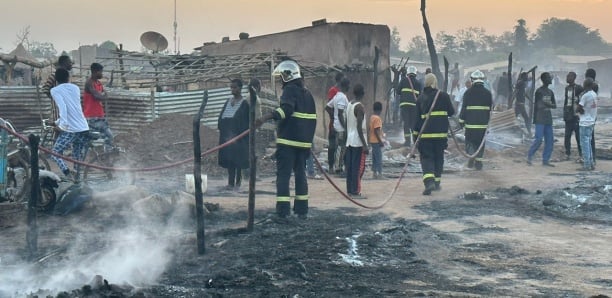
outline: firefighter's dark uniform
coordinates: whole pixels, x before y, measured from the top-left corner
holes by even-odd
[[[277,149],[275,154],[277,163],[277,175],[276,180],[277,196],[276,211],[281,218],[290,215],[290,205],[291,201],[289,183],[292,171],[295,176],[295,191],[294,212],[299,216],[305,216],[308,211],[308,188],[305,170],[306,160],[309,156],[316,125],[316,107],[313,97],[309,91],[301,85],[301,80],[294,80],[284,84],[280,107],[273,112],[273,119],[278,120]]]
[[[464,93],[462,108],[459,115],[459,122],[464,126],[465,132],[465,141],[466,151],[468,155],[474,154],[479,147],[484,138],[490,119],[490,112],[492,108],[492,95],[490,91],[485,88],[483,83],[476,83]],[[481,170],[484,151],[484,144],[476,157],[469,160],[468,165],[469,169],[474,166],[477,170]]]
[[[418,147],[423,175],[423,180],[425,187],[424,195],[429,195],[432,190],[440,189],[440,184],[444,161],[444,151],[447,147],[447,134],[449,126],[448,117],[454,115],[454,109],[449,96],[446,92],[440,91],[438,98],[425,127],[423,127],[429,111],[438,90],[430,87],[426,87],[418,98],[416,105],[417,116],[419,116],[415,124],[413,133],[415,137],[421,132],[420,140]]]
[[[398,89],[400,93],[400,103],[399,103],[402,121],[403,121],[403,128],[405,141],[405,145],[410,146],[411,142],[412,133],[411,133],[417,119],[416,106],[416,101],[422,89],[421,84],[417,79],[415,75],[411,74],[404,78],[403,78],[399,84]]]

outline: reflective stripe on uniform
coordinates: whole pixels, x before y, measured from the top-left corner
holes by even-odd
[[[435,177],[434,181],[435,179],[435,182],[441,182],[441,177]]]
[[[307,142],[302,142],[291,140],[284,139],[282,138],[278,138],[277,140],[277,144],[282,144],[294,147],[306,148],[310,149],[312,144],[313,143]]]
[[[466,124],[464,127],[467,129],[487,129],[488,125],[478,125],[470,124]]]
[[[309,196],[307,195],[296,195],[295,198],[295,200],[308,200],[309,198]]]
[[[285,119],[285,117],[286,117],[284,112],[282,108],[281,109],[280,107],[276,109],[276,112],[278,112],[281,118],[281,119]]]
[[[416,106],[416,103],[410,102],[400,102],[399,106],[401,107],[406,105],[415,106]]]
[[[428,115],[433,116],[447,116],[448,114],[448,112],[446,111],[433,111]],[[429,114],[422,114],[421,117],[423,119],[427,118],[427,115]]]
[[[466,121],[462,119],[457,120],[460,122],[458,123],[463,123]]]
[[[447,133],[423,133],[422,135],[421,133],[421,138],[445,138],[447,137]]]
[[[291,197],[289,196],[278,196],[277,198],[277,202],[289,202],[291,201]]]
[[[468,106],[467,105],[466,110],[490,110],[490,107],[488,106]]]
[[[428,173],[423,175],[423,180],[425,180],[429,178],[435,178],[435,175],[432,173]]]
[[[420,94],[420,91],[409,88],[403,88],[402,87],[401,92],[411,92],[416,94]]]
[[[306,113],[294,112],[292,115],[293,117],[303,119],[316,119],[316,116],[318,115],[314,114]]]

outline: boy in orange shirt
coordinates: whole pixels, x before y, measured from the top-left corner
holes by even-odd
[[[382,172],[382,149],[384,145],[383,137],[382,124],[382,120],[380,116],[382,109],[382,103],[377,101],[373,106],[373,115],[371,115],[369,123],[369,132],[368,141],[371,145],[372,151],[372,161],[373,179],[383,179]]]

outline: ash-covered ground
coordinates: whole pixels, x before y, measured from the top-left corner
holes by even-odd
[[[63,217],[41,214],[38,219],[38,251],[29,261],[25,243],[25,212],[0,211],[0,297],[380,297],[407,297],[418,296],[451,297],[529,296],[548,297],[612,296],[612,228],[612,162],[598,160],[597,171],[584,173],[575,171],[580,166],[572,161],[558,161],[553,169],[538,166],[528,167],[524,162],[525,143],[502,151],[488,151],[484,172],[467,170],[453,145],[449,146],[448,171],[443,177],[443,190],[429,197],[421,196],[420,174],[411,169],[394,197],[382,208],[374,210],[363,209],[345,200],[324,180],[310,180],[311,208],[307,221],[292,217],[282,222],[274,217],[274,161],[261,154],[262,167],[258,174],[254,229],[247,232],[247,187],[228,193],[218,191],[225,183],[223,169],[216,168],[215,156],[206,157],[205,172],[209,174],[205,219],[205,255],[197,254],[193,196],[184,192],[184,174],[190,173],[189,166],[156,173],[137,174],[134,186],[115,181],[94,186],[94,198],[79,211]],[[170,133],[159,129],[172,124],[152,123],[158,137],[146,137],[149,133],[137,134],[131,151],[139,156],[138,163],[148,167],[189,157],[189,145],[178,151],[172,144],[189,140],[190,129],[177,136],[181,124],[177,124]],[[385,168],[388,180],[372,180],[367,172],[363,182],[366,206],[383,203],[395,183],[401,162],[394,161]],[[217,144],[213,132],[206,132],[208,148]],[[144,143],[157,150],[156,154],[146,155]],[[344,188],[344,179],[333,177],[334,181]],[[174,133],[174,140],[162,137]],[[190,127],[190,117],[183,122]]]

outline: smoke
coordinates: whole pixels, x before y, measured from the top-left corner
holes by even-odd
[[[33,293],[45,292],[54,295],[61,291],[69,291],[90,283],[96,275],[100,275],[111,283],[120,285],[125,284],[138,287],[143,287],[156,283],[172,259],[170,251],[173,236],[180,230],[180,223],[175,219],[189,217],[184,214],[184,207],[178,215],[175,208],[164,216],[151,216],[151,212],[145,214],[134,210],[133,206],[143,207],[152,205],[151,210],[159,210],[158,203],[161,199],[170,200],[158,195],[154,195],[138,200],[144,196],[134,196],[137,192],[127,190],[123,195],[117,196],[117,191],[104,199],[94,198],[98,205],[90,206],[91,211],[104,220],[92,219],[89,223],[81,222],[75,218],[64,217],[59,219],[73,220],[72,225],[60,227],[64,230],[75,231],[75,233],[56,232],[53,239],[40,237],[39,246],[56,242],[64,244],[70,243],[67,249],[53,253],[48,257],[37,262],[11,262],[18,257],[0,259],[0,297],[21,297]],[[127,201],[126,197],[132,197],[131,201]],[[112,205],[118,209],[108,209]],[[57,240],[57,235],[65,237]]]

